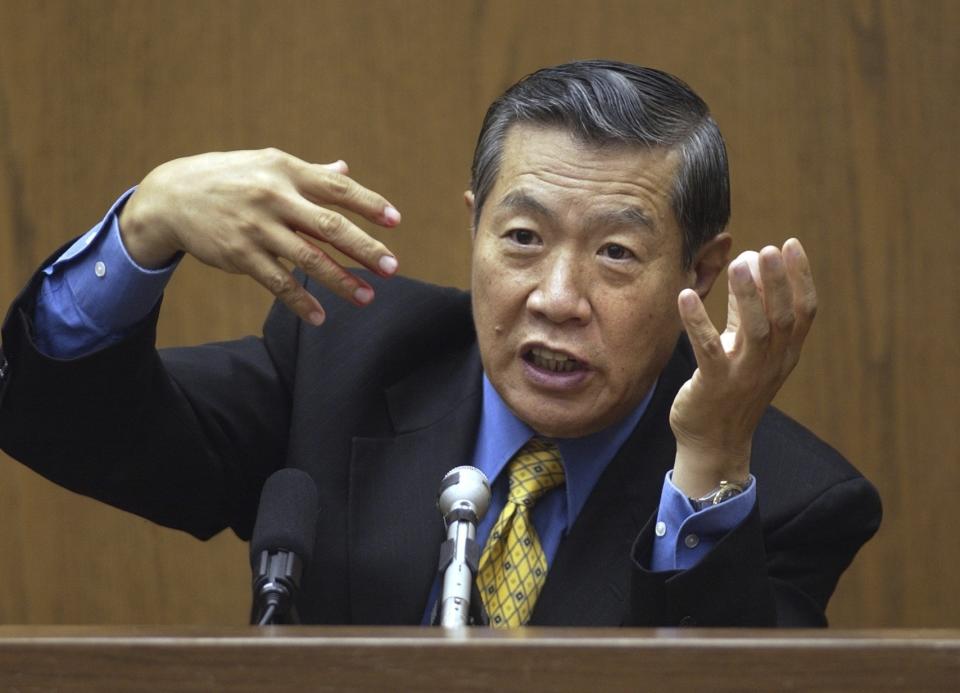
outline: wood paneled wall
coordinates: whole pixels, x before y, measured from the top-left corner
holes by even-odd
[[[960,540],[954,530],[960,485],[960,427],[956,423],[960,385],[960,186],[957,178],[960,53],[960,2],[801,2],[670,2],[345,0],[338,2],[7,0],[0,2],[0,303],[7,305],[40,261],[56,246],[94,224],[119,194],[164,160],[205,150],[277,146],[314,161],[348,160],[355,178],[390,197],[405,215],[401,229],[379,233],[398,254],[405,274],[466,287],[469,262],[468,221],[462,201],[472,147],[485,107],[504,87],[539,66],[584,57],[610,57],[658,67],[682,76],[708,100],[729,142],[734,188],[733,230],[738,250],[799,236],[812,256],[822,307],[801,363],[777,403],[848,456],[877,484],[885,502],[885,524],[842,581],[829,615],[841,626],[960,626]],[[243,623],[249,602],[245,546],[226,533],[204,544],[55,488],[4,457],[0,466],[0,623]],[[215,273],[187,259],[167,292],[161,324],[161,344],[188,344],[256,332],[270,300],[252,281]],[[713,296],[711,311],[721,320],[723,297]]]

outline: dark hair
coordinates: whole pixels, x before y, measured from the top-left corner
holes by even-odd
[[[549,125],[562,127],[584,141],[601,145],[619,143],[654,148],[677,149],[681,159],[671,194],[672,207],[683,234],[683,265],[688,268],[701,245],[721,232],[728,222],[730,213],[729,176],[725,145],[717,124],[710,115],[708,105],[679,79],[662,71],[613,61],[592,60],[574,62],[538,70],[513,85],[489,107],[483,122],[473,159],[471,188],[475,196],[474,225],[478,224],[482,208],[497,178],[504,138],[513,124]]]

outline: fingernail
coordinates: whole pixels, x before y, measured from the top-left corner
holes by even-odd
[[[390,226],[399,224],[401,220],[400,212],[392,206],[389,205],[385,207],[383,214],[383,218]]]
[[[316,311],[309,314],[308,318],[311,323],[315,326],[320,326],[324,322],[325,318],[325,313],[318,311]]]
[[[750,271],[746,262],[742,261],[737,261],[732,267],[735,278],[740,281],[747,281],[750,277]]]
[[[374,293],[370,288],[364,287],[358,287],[353,294],[354,298],[358,303],[365,304],[369,303],[373,299]]]
[[[379,259],[378,265],[383,272],[387,274],[393,274],[398,269],[398,262],[393,256],[384,256]]]

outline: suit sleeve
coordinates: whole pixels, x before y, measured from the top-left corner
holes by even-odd
[[[159,305],[120,342],[80,358],[66,360],[47,357],[36,348],[31,319],[42,274],[36,274],[11,307],[1,332],[6,365],[0,390],[0,446],[18,460],[59,485],[204,539],[230,526],[244,539],[251,533],[260,487],[270,472],[283,465],[290,406],[290,374],[295,363],[298,322],[289,312],[274,308],[267,320],[263,337],[160,352],[154,346]]]
[[[655,516],[643,529],[633,549],[634,573],[631,588],[631,618],[634,626],[747,626],[814,627],[827,625],[825,609],[839,578],[862,545],[875,533],[880,521],[880,503],[874,487],[860,476],[852,476],[817,492],[805,506],[790,515],[775,514],[765,520],[760,511],[761,498],[743,523],[724,536],[696,566],[684,571],[653,572],[645,568],[650,562]]]

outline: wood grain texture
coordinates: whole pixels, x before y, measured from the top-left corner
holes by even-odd
[[[953,690],[960,674],[960,634],[957,630],[888,632],[739,631],[572,629],[467,630],[461,631],[415,628],[276,628],[162,629],[21,627],[0,629],[0,679],[16,691],[154,691],[253,691],[307,688],[320,691],[447,690],[478,691],[584,691],[759,691],[918,692]]]
[[[605,56],[659,67],[684,77],[711,105],[729,143],[734,187],[733,231],[738,251],[799,236],[811,254],[822,306],[801,363],[777,403],[848,456],[878,485],[886,507],[885,525],[842,580],[829,615],[842,626],[957,626],[960,622],[960,542],[952,530],[960,478],[960,433],[955,422],[960,384],[960,280],[960,184],[955,168],[960,152],[955,116],[960,110],[960,2],[638,2],[506,1],[220,2],[10,1],[0,3],[0,304],[7,304],[49,251],[95,223],[119,194],[164,160],[205,150],[277,146],[314,162],[346,159],[356,179],[388,196],[405,214],[400,230],[374,232],[396,252],[406,275],[466,287],[469,275],[469,222],[462,201],[474,139],[486,106],[503,88],[537,67],[574,58]],[[227,533],[205,545],[55,488],[5,458],[0,466],[0,554],[5,558],[0,623],[243,623],[247,607],[246,547]],[[191,344],[257,332],[270,298],[249,280],[213,272],[187,259],[167,291],[160,330],[161,344]],[[711,312],[719,322],[724,304],[722,289],[710,299]]]

